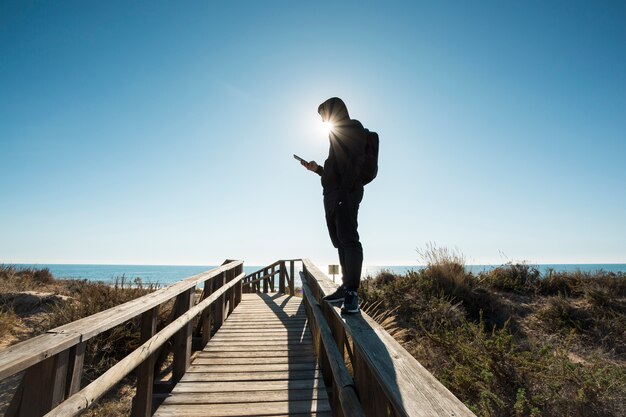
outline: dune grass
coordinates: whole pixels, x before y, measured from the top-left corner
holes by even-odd
[[[621,416],[626,414],[626,275],[603,272],[592,273],[574,272],[570,273],[550,272],[543,277],[536,268],[522,263],[503,265],[493,270],[476,275],[466,272],[462,257],[458,252],[429,247],[425,257],[427,267],[401,275],[384,272],[363,281],[361,296],[368,305],[377,305],[379,310],[396,311],[392,328],[396,328],[405,347],[445,385],[478,415],[493,417],[516,416]]]

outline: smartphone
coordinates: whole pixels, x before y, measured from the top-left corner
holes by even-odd
[[[294,154],[293,156],[294,158],[302,163],[308,164],[308,161],[305,160],[298,156]]]

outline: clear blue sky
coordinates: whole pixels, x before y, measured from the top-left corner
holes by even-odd
[[[178,264],[214,264],[226,258],[242,258],[249,264],[266,264],[278,258],[309,257],[322,265],[336,258],[325,228],[319,178],[297,165],[291,154],[323,162],[329,142],[318,126],[317,105],[329,96],[343,97],[353,116],[381,135],[379,178],[367,186],[359,218],[366,264],[417,264],[416,248],[430,242],[462,250],[470,263],[500,263],[509,259],[545,263],[626,262],[626,3],[621,1],[411,2],[250,2],[2,1],[0,5],[0,262]]]

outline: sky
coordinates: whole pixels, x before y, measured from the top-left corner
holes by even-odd
[[[352,116],[380,135],[379,175],[365,190],[358,218],[366,265],[419,265],[418,250],[429,244],[461,250],[468,263],[482,264],[526,261],[536,263],[626,263],[626,3],[621,1],[428,2],[158,1],[0,1],[0,263],[70,263],[214,265],[225,259],[242,259],[249,265],[266,265],[277,259],[308,257],[320,265],[338,262],[326,230],[319,177],[300,166],[291,154],[323,163],[329,148],[316,111],[319,104],[333,95],[344,99]]]

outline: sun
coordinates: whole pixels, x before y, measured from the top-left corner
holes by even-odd
[[[332,131],[334,126],[332,122],[326,121],[324,121],[320,124],[322,124],[322,129],[324,133],[328,134]]]

